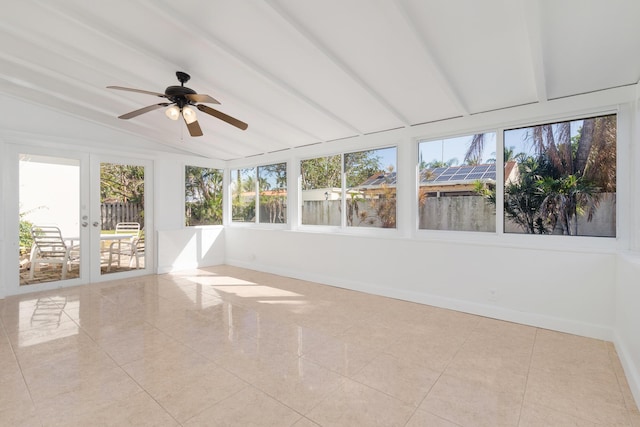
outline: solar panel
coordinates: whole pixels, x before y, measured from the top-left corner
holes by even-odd
[[[478,173],[474,172],[467,175],[466,179],[480,179],[483,177],[484,173]]]

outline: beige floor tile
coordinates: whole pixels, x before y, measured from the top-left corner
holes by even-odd
[[[90,354],[93,352],[101,352],[99,346],[85,333],[81,330],[77,329],[71,335],[47,341],[43,341],[37,344],[21,346],[17,344],[14,348],[16,357],[19,362],[22,369],[25,370],[31,369],[41,365],[50,365],[74,356],[75,355]],[[19,342],[19,338],[15,337],[16,342]]]
[[[0,426],[175,425],[375,426],[517,426],[628,425],[640,427],[640,416],[615,349],[611,343],[477,316],[229,266],[220,266],[158,276],[153,275],[10,297],[0,301]]]
[[[427,412],[422,410],[418,409],[412,416],[408,422],[405,427],[426,427],[424,426],[433,427],[460,427],[459,425]]]
[[[480,383],[492,389],[499,391],[507,391],[523,395],[529,369],[535,333],[535,329],[487,319],[483,319],[459,350],[446,368],[445,374],[462,379]]]
[[[378,357],[352,377],[355,380],[392,396],[408,404],[415,406],[419,405],[440,376],[440,372],[435,371],[419,366],[413,365],[387,354],[383,354]]]
[[[561,372],[554,370],[541,370],[532,368],[529,374],[525,398],[525,403],[551,408],[570,415],[600,423],[607,423],[625,425],[628,421],[627,408],[618,384],[615,378],[607,378],[600,375],[586,375],[569,371]]]
[[[356,426],[383,426],[387,427],[398,426],[404,426],[414,411],[414,407],[406,404],[388,395],[346,378],[344,383],[328,397],[321,402],[305,416],[320,425],[349,427]]]
[[[301,417],[297,422],[293,424],[293,427],[319,427],[319,425],[305,417]]]
[[[0,426],[23,427],[41,427],[42,424],[34,405],[30,402],[23,402],[19,403],[15,402],[10,406],[4,408],[0,408]],[[11,390],[10,385],[2,383],[3,393],[7,390]]]
[[[154,397],[165,395],[173,389],[175,383],[182,381],[186,378],[197,378],[200,374],[199,370],[208,366],[210,362],[202,356],[195,353],[190,349],[180,344],[166,346],[163,352],[150,354],[143,358],[121,366],[121,368],[143,388]]]
[[[550,426],[565,427],[595,427],[599,424],[584,419],[578,418],[572,415],[566,414],[550,408],[537,405],[525,404],[523,406],[518,427],[546,427]]]
[[[170,427],[179,426],[179,423],[174,419],[154,400],[149,395],[144,392],[139,392],[131,396],[114,403],[89,412],[67,416],[55,417],[44,423],[48,426],[58,426],[62,427],[75,426],[81,427],[90,426],[109,426],[118,427],[125,426],[148,427]]]
[[[154,355],[154,354],[163,352],[167,347],[179,345],[175,340],[164,333],[149,325],[144,330],[134,334],[125,333],[122,337],[113,337],[100,343],[101,348],[118,364],[122,365]]]
[[[198,369],[198,376],[185,376],[172,380],[170,389],[154,397],[157,402],[179,422],[184,422],[206,409],[247,387],[247,383],[211,362]]]
[[[32,401],[28,389],[20,371],[17,367],[11,371],[7,370],[4,374],[0,375],[0,411],[7,410],[11,410],[11,408],[19,406],[22,407],[31,405]]]
[[[332,371],[345,376],[351,376],[357,373],[381,353],[374,348],[343,341],[342,339],[332,337],[327,339],[321,344],[313,347],[308,351],[303,354],[303,358],[310,360]]]
[[[413,336],[401,338],[383,351],[407,363],[425,367],[440,372],[444,371],[453,358],[458,352],[466,340],[466,335],[460,335],[452,334],[429,327],[429,330],[424,329],[420,334],[416,332]]]
[[[334,392],[342,383],[344,377],[303,358],[287,359],[279,363],[261,364],[258,369],[253,369],[251,374],[244,375],[243,378],[259,389],[264,391],[277,400],[304,415],[328,395]]]
[[[71,421],[86,414],[101,410],[119,402],[125,402],[142,390],[132,379],[118,368],[117,368],[84,378],[74,389],[65,389],[62,393],[58,393],[34,397],[35,404],[44,425],[68,425],[65,420]]]
[[[23,369],[24,378],[36,405],[39,400],[53,396],[78,390],[88,384],[93,384],[101,379],[120,372],[113,360],[100,350],[90,349],[92,350],[81,350],[76,353],[70,353],[63,358],[51,363],[41,364],[29,369]]]
[[[465,426],[483,426],[492,427],[517,425],[522,403],[522,395],[516,394],[509,391],[496,391],[481,384],[463,380],[447,375],[442,375],[420,406],[421,409],[458,424]]]
[[[280,403],[263,392],[251,387],[247,387],[236,394],[203,411],[183,424],[187,427],[200,426],[206,427],[213,426],[249,426],[280,427],[291,426],[300,419],[300,414]]]

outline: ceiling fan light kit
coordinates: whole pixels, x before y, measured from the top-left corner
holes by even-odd
[[[178,120],[179,116],[180,116],[180,112],[179,108],[174,105],[168,108],[165,111],[166,116],[172,120]]]
[[[120,119],[129,119],[153,110],[165,107],[170,107],[165,110],[165,115],[172,120],[177,120],[182,115],[189,132],[192,137],[203,135],[197,119],[196,113],[192,106],[203,112],[228,123],[242,130],[246,130],[248,126],[247,124],[226,114],[205,105],[195,103],[206,103],[221,104],[217,100],[206,94],[199,94],[192,89],[183,85],[191,78],[187,73],[179,71],[175,74],[181,85],[179,86],[170,86],[166,88],[164,93],[154,92],[117,86],[109,86],[106,88],[141,93],[168,99],[171,102],[154,104],[119,116]]]

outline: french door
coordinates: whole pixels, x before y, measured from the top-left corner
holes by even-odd
[[[145,206],[150,204],[150,190],[151,162],[93,155],[40,148],[28,148],[15,146],[9,151],[15,161],[11,176],[15,176],[16,190],[13,194],[14,215],[19,244],[18,271],[10,275],[9,293],[13,294],[102,281],[145,274],[152,270],[150,251],[152,236],[147,230],[151,230],[152,214]],[[121,223],[138,224],[137,229],[129,229],[127,233],[118,232],[115,227]]]

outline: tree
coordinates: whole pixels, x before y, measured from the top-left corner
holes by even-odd
[[[599,203],[602,192],[615,192],[616,132],[615,115],[584,119],[575,136],[571,136],[571,122],[564,122],[533,127],[527,136],[537,153],[540,159],[545,159],[549,165],[547,173],[543,174],[538,186],[538,190],[544,197],[543,214],[551,225],[561,225],[563,234],[577,234],[577,218],[587,212],[587,221],[591,221]]]
[[[443,168],[450,167],[457,165],[459,163],[458,159],[454,157],[445,162],[434,159],[431,162],[427,163],[422,162],[420,165],[420,170],[429,169]]]
[[[186,212],[185,221],[187,226],[210,224],[222,224],[222,218],[223,210],[222,206],[223,192],[223,174],[221,170],[215,169],[190,166],[186,166],[185,171],[185,196],[186,200],[185,207]]]
[[[260,195],[260,203],[261,211],[260,222],[278,223],[282,223],[286,222],[287,178],[286,162],[258,167],[258,179]]]
[[[376,154],[376,150],[371,150],[365,151],[344,154],[344,169],[346,177],[346,184],[347,188],[352,188],[358,186],[376,173],[381,172],[380,158]]]
[[[519,180],[506,184],[504,190],[504,210],[505,216],[523,229],[526,233],[533,234],[547,234],[551,231],[547,225],[547,223],[541,215],[541,208],[545,199],[545,195],[539,191],[538,184],[542,177],[543,171],[543,167],[539,161],[532,157],[529,157],[518,164],[519,172]],[[495,205],[496,201],[494,189],[488,198]]]
[[[341,155],[323,157],[301,161],[301,186],[303,191],[319,188],[332,188],[341,187]]]
[[[144,166],[125,165],[106,163],[102,163],[100,169],[100,176],[101,180],[100,193],[102,203],[106,202],[137,203],[144,205]]]
[[[486,137],[484,133],[474,134],[467,150],[464,157],[464,163],[466,164],[473,165],[482,164],[482,158]]]

